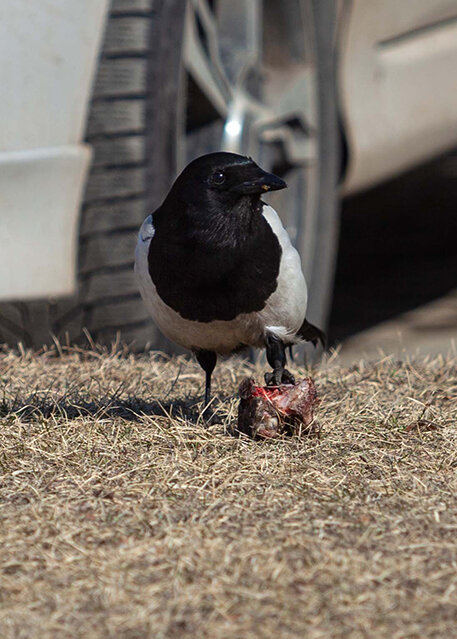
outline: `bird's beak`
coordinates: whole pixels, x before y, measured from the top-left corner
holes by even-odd
[[[286,182],[274,174],[268,173],[260,169],[259,168],[251,178],[241,183],[237,184],[230,189],[232,191],[243,195],[260,194],[270,191],[279,190],[287,188]]]

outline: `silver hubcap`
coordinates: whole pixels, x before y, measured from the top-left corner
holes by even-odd
[[[181,92],[181,114],[178,139],[179,170],[196,155],[216,150],[224,150],[251,156],[264,167],[285,177],[289,186],[288,191],[272,194],[270,201],[281,214],[293,241],[301,252],[305,274],[310,272],[313,255],[312,239],[316,213],[316,196],[315,187],[318,157],[318,123],[316,103],[317,96],[311,6],[310,0],[189,0],[186,13]]]

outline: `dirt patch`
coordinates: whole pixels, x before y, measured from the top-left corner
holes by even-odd
[[[237,417],[237,385],[246,374],[262,380],[261,371],[235,359],[220,364],[216,370],[212,423],[206,427],[201,416],[203,377],[197,365],[185,359],[75,351],[37,354],[4,352],[0,356],[0,630],[1,638],[122,637],[292,638],[365,637],[413,638],[453,636],[457,619],[457,359],[441,359],[408,363],[385,360],[343,369],[335,358],[316,370],[293,370],[297,376],[313,375],[322,402],[316,412],[318,435],[257,442],[227,434]]]

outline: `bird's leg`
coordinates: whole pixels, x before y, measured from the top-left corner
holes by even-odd
[[[267,385],[273,385],[278,386],[284,383],[294,384],[295,382],[294,376],[285,368],[286,362],[286,356],[284,343],[277,337],[269,333],[266,337],[266,351],[267,361],[274,370],[270,373],[265,373],[265,381]]]
[[[211,390],[211,376],[216,364],[217,359],[217,355],[213,351],[205,350],[200,350],[195,352],[196,357],[198,362],[202,368],[205,372],[206,377],[205,384],[205,409],[208,405],[210,400]]]

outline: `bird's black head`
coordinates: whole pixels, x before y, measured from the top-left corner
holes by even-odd
[[[175,181],[170,194],[177,196],[186,204],[192,207],[229,207],[236,206],[243,199],[251,203],[259,200],[265,192],[286,188],[286,183],[278,177],[261,169],[251,158],[227,152],[218,152],[201,156],[193,161],[186,167]]]
[[[286,188],[286,183],[278,177],[264,171],[250,158],[231,153],[219,152],[202,156],[191,162],[177,178],[163,204],[155,216],[157,232],[164,223],[168,228],[167,235],[200,243],[212,248],[229,248],[246,246],[255,233],[255,229],[262,224],[260,197],[268,191]]]
[[[150,242],[148,257],[149,273],[160,298],[184,318],[201,322],[210,322],[214,320],[231,320],[242,314],[261,310],[272,292],[276,289],[282,251],[279,239],[262,213],[261,195],[268,191],[286,188],[284,180],[262,170],[252,159],[231,153],[218,152],[200,157],[189,164],[177,178],[164,202],[153,214],[154,234]]]

